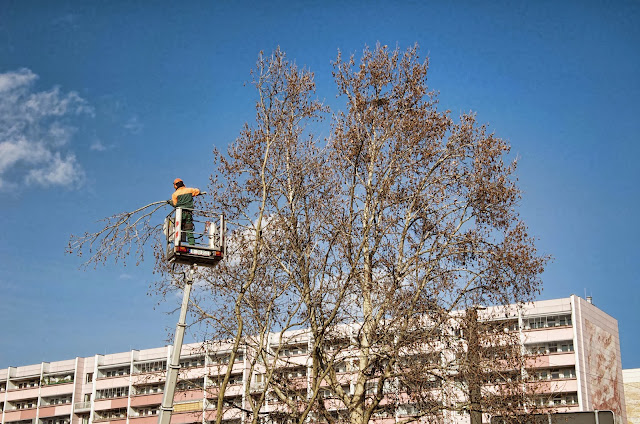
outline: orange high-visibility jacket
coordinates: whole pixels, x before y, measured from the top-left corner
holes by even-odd
[[[193,196],[196,196],[200,194],[200,190],[196,188],[189,188],[183,186],[176,189],[172,196],[171,203],[175,208],[179,207],[189,209],[193,209],[194,207]]]

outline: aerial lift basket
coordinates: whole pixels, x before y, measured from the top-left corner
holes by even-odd
[[[213,267],[225,257],[225,232],[226,228],[224,215],[214,215],[205,211],[192,209],[175,208],[174,212],[166,217],[163,228],[166,240],[165,252],[167,261],[173,264],[195,265]],[[192,218],[192,223],[184,223],[182,219],[190,214]],[[193,236],[194,243],[190,244],[187,240]]]

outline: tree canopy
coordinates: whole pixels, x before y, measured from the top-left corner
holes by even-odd
[[[407,419],[437,419],[446,411],[471,410],[472,391],[486,385],[486,375],[505,373],[513,383],[482,397],[482,411],[511,409],[522,392],[521,376],[526,362],[517,348],[517,335],[490,327],[478,331],[478,305],[505,305],[531,301],[541,288],[540,276],[547,258],[539,254],[517,210],[520,195],[515,174],[516,161],[509,159],[510,146],[468,112],[454,119],[450,111],[438,109],[438,94],[427,86],[428,59],[421,59],[417,45],[404,50],[379,45],[365,49],[360,57],[338,55],[333,64],[333,77],[343,109],[332,111],[315,97],[314,73],[291,62],[279,48],[270,55],[261,54],[251,78],[256,91],[256,114],[226,151],[216,151],[207,206],[223,212],[231,224],[227,259],[214,269],[200,272],[201,283],[191,303],[197,320],[207,324],[207,339],[232,341],[232,357],[245,348],[251,375],[260,374],[264,389],[248,393],[242,408],[255,423],[269,397],[279,400],[283,421],[301,423],[310,418],[320,421],[366,423],[373,417],[402,412]],[[305,333],[308,363],[290,364],[283,350]],[[467,394],[455,402],[443,394],[445,385]],[[499,362],[484,348],[489,344],[502,347]],[[317,128],[330,125],[330,137],[320,137]],[[158,265],[160,272],[168,272],[160,251]],[[86,236],[74,249],[100,238]],[[232,368],[218,389],[224,393]],[[229,407],[218,395],[218,411]],[[176,286],[169,277],[160,290]],[[492,342],[477,341],[491,335]]]

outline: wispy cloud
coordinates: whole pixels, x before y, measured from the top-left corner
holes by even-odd
[[[85,115],[93,116],[93,108],[75,92],[63,93],[58,86],[46,91],[34,92],[33,86],[38,76],[28,69],[0,73],[0,189],[6,189],[20,182],[28,185],[51,186],[83,182],[84,172],[68,145],[77,129],[72,123],[74,117]]]
[[[101,152],[106,151],[109,147],[104,145],[100,140],[95,140],[90,146],[90,150]]]
[[[137,116],[134,116],[128,120],[124,126],[129,131],[134,134],[137,134],[141,132],[143,128],[143,125],[139,120]]]

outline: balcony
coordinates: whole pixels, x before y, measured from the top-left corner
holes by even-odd
[[[89,412],[91,409],[91,403],[92,402],[89,401],[85,402],[78,402],[74,404],[74,410],[76,413]]]

